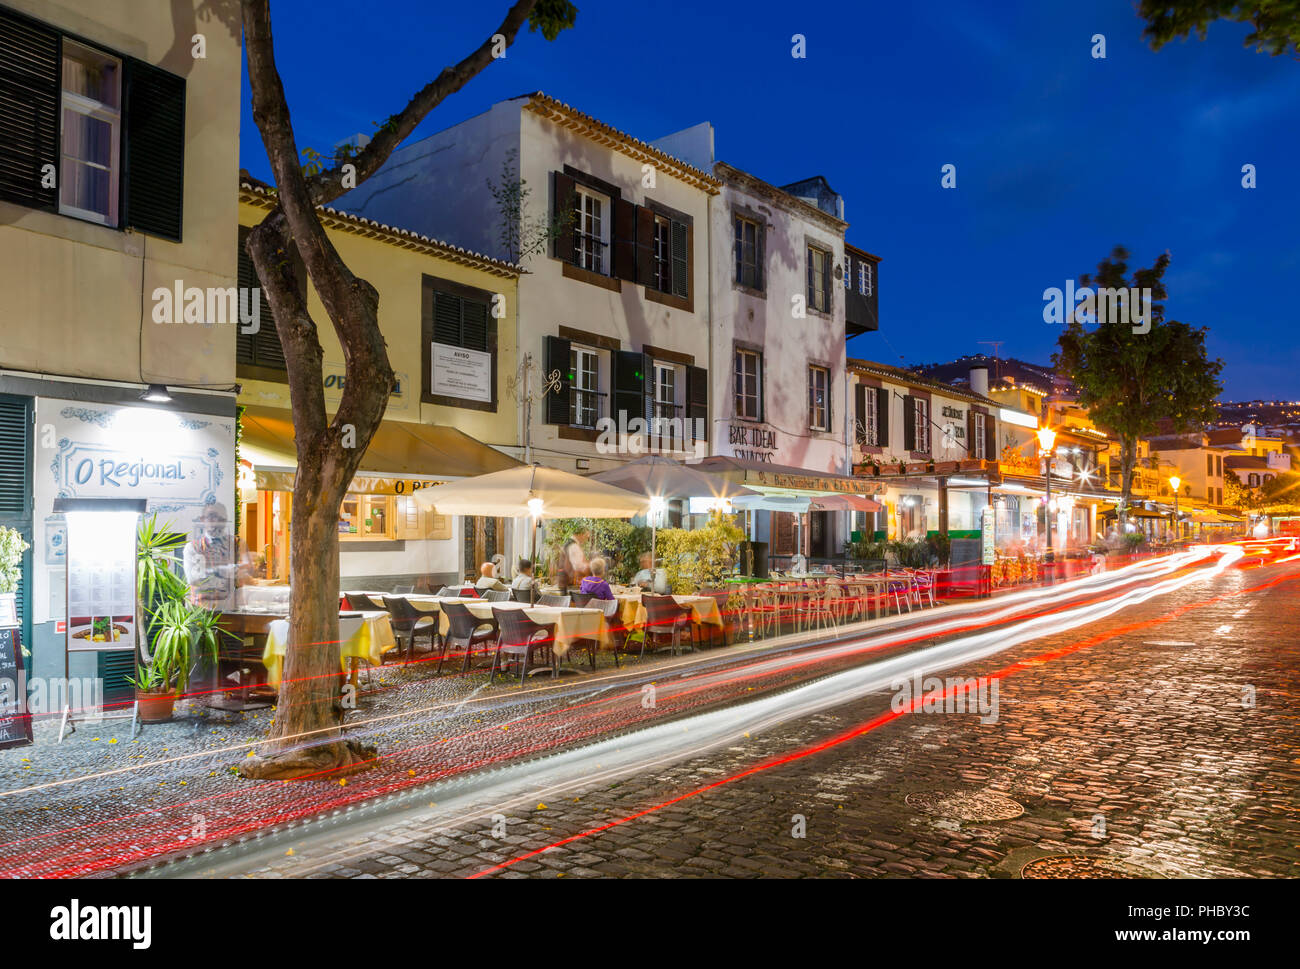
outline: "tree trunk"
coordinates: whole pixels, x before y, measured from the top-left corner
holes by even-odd
[[[341,737],[340,650],[338,632],[339,552],[337,525],[340,504],[382,417],[395,382],[378,322],[378,294],[373,285],[352,275],[323,228],[317,210],[345,192],[345,166],[357,185],[376,171],[434,107],[494,61],[501,39],[508,46],[535,9],[538,0],[516,0],[496,32],[455,65],[444,69],[378,130],[368,145],[346,163],[307,178],[301,167],[286,97],[275,62],[269,0],[241,0],[246,59],[252,94],[252,113],[268,156],[277,189],[277,207],[250,233],[246,244],[271,310],[285,356],[298,461],[291,526],[290,628],[274,729],[262,756],[248,758],[240,768],[244,776],[262,778],[304,777],[349,768],[368,758],[369,752]],[[346,384],[334,419],[325,414],[321,344],[288,253],[295,247],[343,350]],[[552,8],[538,21],[548,39],[571,24],[576,11]]]
[[[1119,522],[1122,530],[1127,521],[1132,487],[1132,477],[1136,459],[1136,439],[1126,436],[1121,436],[1121,500],[1119,510]]]

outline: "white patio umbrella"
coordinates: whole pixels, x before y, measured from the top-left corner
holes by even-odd
[[[651,455],[628,463],[620,467],[592,475],[591,479],[645,495],[649,500],[649,517],[652,530],[652,563],[656,554],[658,518],[664,507],[665,500],[696,497],[728,500],[744,497],[758,497],[759,493],[713,474],[702,472],[672,459],[657,455]]]
[[[533,519],[533,556],[537,524],[542,518],[630,518],[645,512],[648,502],[646,498],[592,479],[556,469],[534,465],[518,467],[419,490],[412,495],[419,504],[437,509],[440,514],[518,518],[528,516]]]

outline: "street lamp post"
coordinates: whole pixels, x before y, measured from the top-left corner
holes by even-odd
[[[1054,561],[1052,525],[1051,492],[1053,448],[1057,432],[1045,426],[1036,431],[1040,450],[1046,453],[1046,493],[1044,515],[1046,526],[1046,550],[1044,558],[1048,584],[1052,582]]]
[[[1181,479],[1177,475],[1169,477],[1169,482],[1173,492],[1173,515],[1174,537],[1176,541],[1179,537],[1180,529],[1178,517],[1178,494],[1181,483]]]

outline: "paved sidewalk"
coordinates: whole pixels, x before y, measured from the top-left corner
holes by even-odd
[[[473,875],[574,835],[578,839],[491,873],[494,877],[1017,877],[1025,863],[1066,854],[1094,860],[1071,863],[1070,875],[1300,877],[1300,723],[1295,714],[1300,693],[1300,582],[1189,611],[1175,621],[1132,630],[1082,650],[1036,663],[1000,682],[999,719],[986,725],[972,714],[919,713],[905,716],[843,744],[661,807],[657,806],[772,758],[802,750],[889,709],[885,692],[749,739],[742,745],[613,785],[578,790],[546,804],[445,832],[430,829],[435,811],[340,838],[336,843],[250,864],[246,877],[428,877]],[[1098,626],[1022,645],[961,674],[979,675],[1065,647],[1106,628],[1111,630],[1284,574],[1278,568],[1228,574],[1131,610]],[[988,822],[929,814],[906,799],[935,794],[1001,794],[1024,809],[1018,817]],[[647,809],[643,817],[596,832],[592,830]]]

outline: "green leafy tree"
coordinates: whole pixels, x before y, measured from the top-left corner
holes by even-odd
[[[1168,294],[1162,279],[1171,259],[1166,251],[1152,267],[1128,272],[1128,251],[1118,246],[1099,264],[1095,275],[1081,276],[1082,285],[1101,288],[1150,290],[1151,303],[1148,332],[1135,332],[1125,313],[1098,313],[1091,323],[1076,316],[1068,321],[1052,359],[1058,371],[1072,379],[1079,389],[1079,402],[1099,425],[1115,433],[1120,445],[1121,483],[1120,515],[1126,521],[1139,439],[1155,433],[1160,421],[1168,419],[1177,433],[1200,428],[1216,417],[1215,401],[1222,388],[1219,378],[1223,361],[1208,359],[1205,342],[1206,330],[1164,318],[1164,300]]]
[[[1254,0],[1248,3],[1237,0],[1141,0],[1138,13],[1147,23],[1143,36],[1155,51],[1176,38],[1185,38],[1195,31],[1201,40],[1205,39],[1209,24],[1219,20],[1251,24],[1254,29],[1245,38],[1244,45],[1276,56],[1289,50],[1293,57],[1300,58],[1300,3],[1295,0]]]
[[[460,60],[441,69],[357,151],[330,158],[317,151],[300,153],[285,89],[276,62],[270,0],[240,0],[252,115],[267,154],[276,189],[274,209],[249,233],[246,246],[267,299],[285,357],[297,455],[290,547],[290,629],[277,715],[262,756],[247,759],[241,766],[243,776],[283,779],[347,768],[367,760],[371,753],[342,737],[338,645],[338,508],[381,421],[396,379],[379,324],[379,293],[371,283],[352,274],[321,222],[321,209],[373,175],[431,112],[496,60],[526,24],[550,40],[575,23],[577,10],[569,0],[516,0],[501,22]],[[341,346],[346,364],[343,393],[332,419],[327,414],[323,390],[323,353],[317,327],[304,298],[292,250],[296,250]],[[295,30],[295,21],[286,17],[282,27]],[[394,31],[403,29],[401,19],[391,19]]]
[[[1224,504],[1243,511],[1256,509],[1261,506],[1262,498],[1260,489],[1247,487],[1233,470],[1225,470],[1224,477]]]
[[[487,187],[498,209],[500,221],[498,235],[502,258],[514,265],[519,265],[531,257],[545,251],[551,243],[571,226],[575,218],[575,210],[572,198],[558,201],[555,215],[535,214],[530,211],[531,186],[519,174],[517,152],[513,150],[506,153],[497,181],[488,180]]]

